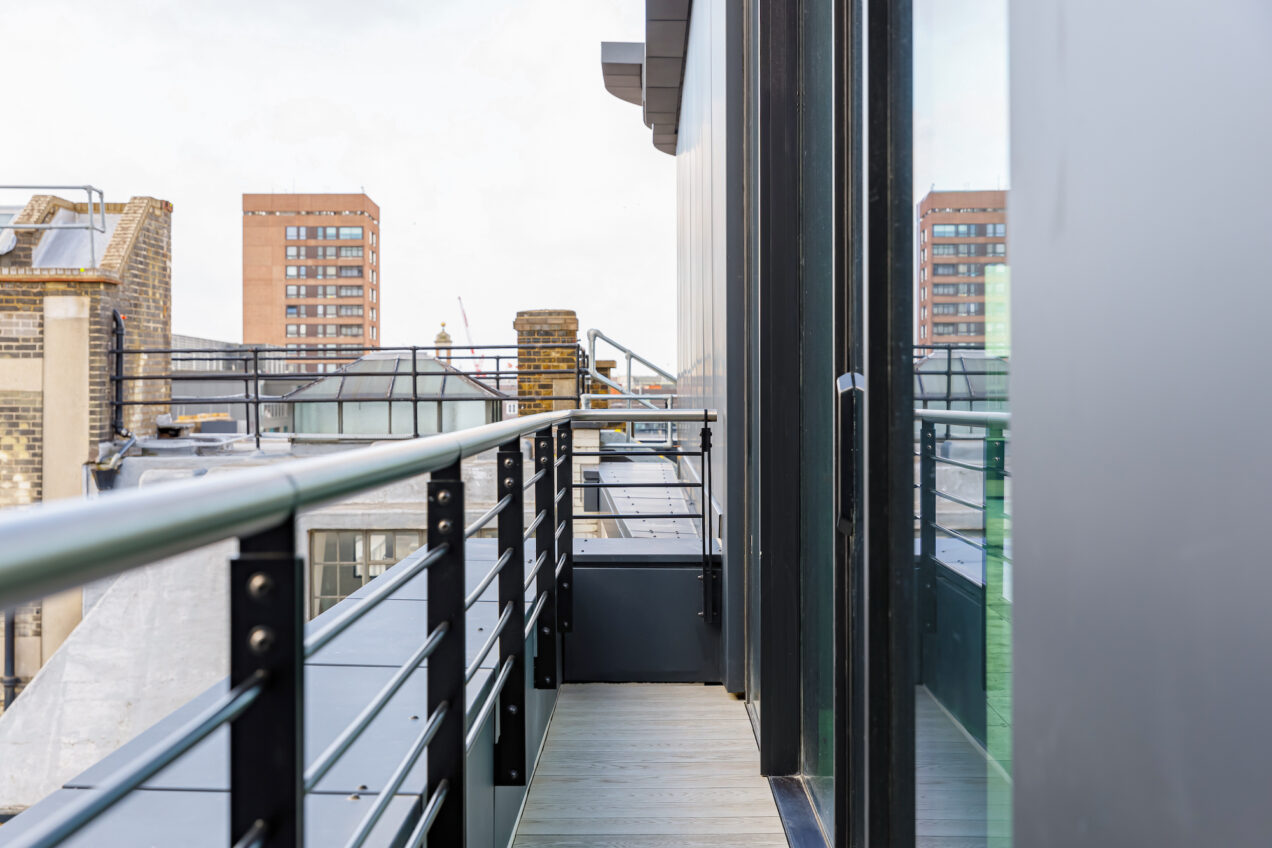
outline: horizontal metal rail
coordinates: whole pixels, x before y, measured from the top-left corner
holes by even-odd
[[[395,573],[387,580],[377,581],[371,584],[373,588],[360,603],[345,605],[345,609],[328,621],[316,632],[304,641],[305,657],[310,658],[346,629],[385,600],[402,586],[445,554],[449,546],[444,544],[434,549],[414,552],[409,558],[419,556],[413,564]]]
[[[528,490],[533,487],[533,485],[547,473],[547,469],[541,469],[529,478],[523,485],[523,490]]]
[[[478,600],[511,558],[513,552],[512,549],[506,549],[483,579],[465,599],[465,610],[470,609],[474,603]]]
[[[940,464],[944,464],[979,472],[983,472],[987,469],[985,466],[937,456],[933,456],[934,461]]]
[[[559,504],[561,500],[567,493],[567,489],[559,489],[555,494],[554,501],[554,505]]]
[[[511,617],[513,607],[510,601],[504,607],[497,624],[476,656],[465,671],[465,683],[470,682],[480,668],[482,663],[496,644]]]
[[[547,516],[547,510],[543,508],[536,516],[532,522],[523,533],[523,540],[529,540],[539,525]]]
[[[438,470],[543,428],[573,421],[712,421],[716,413],[699,409],[647,410],[601,409],[546,412],[449,433],[362,448],[347,452],[106,494],[96,499],[49,502],[0,517],[0,608],[9,607],[232,537],[250,535],[279,525],[304,508],[345,498],[410,477]]]
[[[265,844],[265,840],[269,832],[268,824],[263,820],[257,819],[244,835],[240,839],[234,843],[233,848],[262,848]]]
[[[933,521],[930,525],[937,530],[963,542],[981,551],[986,551],[987,549],[985,545],[974,540],[958,532]]]
[[[67,806],[38,821],[36,826],[5,844],[22,848],[41,848],[58,844],[76,833],[96,817],[203,740],[219,727],[235,718],[248,708],[260,694],[266,682],[265,673],[259,672],[228,692],[154,747],[146,756],[135,758],[130,766],[108,777],[94,792],[81,794]]]
[[[190,383],[228,381],[238,382],[257,379],[264,381],[311,383],[340,372],[311,372],[214,370],[206,368],[192,369],[139,374],[110,375],[110,382],[132,382],[165,381]],[[459,371],[458,376],[493,380],[502,379],[510,381],[515,377],[556,375],[578,373],[573,369],[540,369],[536,370],[498,372],[476,371]],[[424,378],[439,376],[435,371],[401,372],[342,372],[352,376],[367,377],[407,377],[414,376]],[[252,361],[250,356],[223,360],[210,360],[202,357],[185,361],[195,363],[214,362],[223,363]],[[349,356],[310,356],[306,361],[319,361],[327,359],[346,360]],[[289,402],[286,396],[274,396],[261,394],[262,403],[268,399],[275,402]],[[423,400],[429,396],[421,394],[396,398],[400,400],[416,398]],[[311,398],[298,398],[306,402],[321,402]],[[351,395],[340,399],[354,399]],[[382,395],[378,399],[387,399]]]
[[[642,449],[624,450],[574,451],[572,455],[582,457],[599,457],[616,456],[620,457],[639,456],[690,456],[695,457],[700,456],[700,452],[677,449],[662,449],[651,447]]]
[[[544,604],[547,599],[547,595],[540,595],[536,601],[531,613],[526,622],[524,629],[524,635],[527,640],[531,635],[543,609]]]
[[[495,517],[511,502],[512,497],[510,493],[499,500],[492,508],[488,510],[465,529],[464,534],[465,539],[470,538],[478,532]]]
[[[589,483],[573,483],[573,489],[584,489],[591,488],[595,489],[610,488],[702,488],[703,484],[699,482],[683,481],[673,481],[675,482],[627,483],[622,482],[614,483],[593,482]]]
[[[555,569],[555,576],[559,578],[566,562],[567,558],[567,554],[562,553],[557,562]]]
[[[136,355],[155,354],[198,354],[223,355],[227,358],[241,358],[242,354],[258,353],[283,358],[312,352],[299,349],[262,345],[245,345],[234,348],[110,348],[107,353]],[[444,359],[493,359],[494,355],[487,355],[451,353],[463,349],[447,345],[435,345],[380,347],[351,345],[341,353],[436,351],[445,351]],[[544,343],[478,345],[475,349],[484,351],[530,349],[560,349],[577,350],[579,345],[572,343]],[[311,338],[317,343],[328,343],[321,341],[324,337],[298,337],[306,343]]]
[[[465,752],[470,751],[489,717],[509,677],[513,664],[513,657],[508,657],[504,662],[484,704],[472,724],[465,738]]]
[[[406,661],[346,728],[338,735],[306,770],[304,777],[304,787],[307,792],[314,790],[318,783],[383,709],[412,673],[417,671],[421,663],[431,655],[449,631],[449,623],[443,622],[437,626],[425,641]]]
[[[524,589],[528,590],[534,581],[539,571],[546,560],[548,552],[544,551],[539,553],[531,570],[527,573],[524,584]]]
[[[944,424],[980,427],[1001,427],[1006,428],[1010,426],[1011,414],[1006,412],[957,410],[915,409],[914,416],[916,420]]]
[[[559,540],[562,534],[565,530],[568,525],[565,521],[561,521],[555,530],[554,536],[556,540]]]
[[[443,779],[430,797],[421,815],[421,819],[405,843],[405,848],[421,848],[445,800],[449,787],[448,781]]]
[[[361,848],[395,796],[402,783],[441,726],[449,708],[449,702],[444,702],[438,706],[389,779],[378,795],[376,802],[363,818],[355,831],[346,843],[346,848]]]
[[[984,504],[978,504],[940,490],[933,489],[933,494],[941,498],[970,508],[982,512],[986,510]]]
[[[704,515],[698,511],[697,513],[652,513],[648,514],[632,513],[583,513],[572,516],[573,520],[608,519],[646,519],[650,518],[665,519],[701,519]]]

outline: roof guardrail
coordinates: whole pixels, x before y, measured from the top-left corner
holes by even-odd
[[[419,804],[394,828],[413,827],[412,845],[431,832],[439,844],[461,845],[467,813],[464,791],[467,758],[498,709],[500,730],[491,750],[496,785],[523,786],[533,761],[527,759],[526,688],[553,689],[560,683],[558,638],[572,629],[572,426],[579,422],[679,421],[702,425],[701,458],[710,450],[710,410],[556,410],[445,434],[215,476],[104,495],[100,498],[38,505],[0,518],[0,605],[14,603],[235,536],[240,550],[229,566],[230,693],[104,780],[102,793],[78,793],[60,808],[6,826],[7,843],[22,848],[50,848],[87,827],[103,812],[224,724],[228,725],[230,772],[229,813],[233,845],[275,848],[298,844],[306,826],[304,796],[313,791],[413,674],[425,676],[427,723],[400,753],[398,764],[348,838],[346,848],[363,845],[381,821],[406,778],[427,751],[427,778]],[[401,561],[354,603],[337,606],[306,637],[304,561],[296,549],[298,510],[428,472],[427,544]],[[305,761],[305,663],[407,582],[426,580],[428,636],[314,761]],[[498,504],[466,528],[462,459],[496,448]],[[499,557],[467,595],[466,537],[497,519]],[[466,615],[497,580],[499,619],[472,660],[466,660]],[[534,476],[534,502],[538,517],[526,532],[524,522],[525,435],[533,439],[533,467],[554,472]],[[708,554],[709,523],[704,522],[704,616],[715,621],[714,578]],[[525,579],[526,546],[532,537],[537,558],[529,580]],[[466,708],[469,684],[479,685],[482,699],[475,711]]]
[[[367,447],[342,453],[104,495],[95,499],[50,502],[0,516],[0,607],[8,607],[235,536],[249,535],[279,523],[296,510],[343,498],[447,466],[543,428],[570,421],[654,421],[703,422],[704,410],[562,410],[502,421],[462,431]],[[715,411],[707,411],[707,420],[715,421]]]

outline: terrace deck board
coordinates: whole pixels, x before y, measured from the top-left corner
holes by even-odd
[[[513,848],[572,848],[585,845],[591,848],[713,848],[726,845],[786,848],[787,843],[773,796],[759,769],[759,753],[743,703],[719,688],[690,684],[571,684],[562,686],[543,754],[531,784]]]

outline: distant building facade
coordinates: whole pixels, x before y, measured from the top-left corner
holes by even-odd
[[[932,191],[919,203],[917,228],[919,243],[917,344],[980,346],[986,344],[986,284],[1002,272],[1008,260],[1006,222],[1006,191]]]
[[[379,226],[380,208],[365,194],[243,194],[243,342],[248,345],[273,345],[298,351],[294,370],[317,373],[332,370],[358,357],[360,347],[379,347]]]
[[[123,326],[125,348],[167,349],[171,339],[171,203],[151,197],[134,197],[126,203],[77,203],[54,195],[37,195],[4,222],[14,228],[0,230],[0,508],[24,506],[42,501],[83,496],[91,486],[89,469],[114,450],[112,442],[127,435],[154,436],[156,415],[168,412],[169,382],[162,379],[125,381],[120,388],[124,405],[117,420],[111,414],[116,316]],[[15,652],[17,676],[24,682],[46,663],[82,617],[82,590],[74,589],[17,609]],[[166,354],[128,355],[130,374],[162,377],[170,365]]]

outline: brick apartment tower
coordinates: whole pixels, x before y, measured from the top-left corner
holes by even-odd
[[[125,347],[165,349],[171,347],[171,203],[147,197],[134,197],[127,204],[105,203],[108,234],[95,233],[95,256],[90,256],[86,230],[14,230],[16,241],[0,258],[0,508],[85,495],[87,465],[98,461],[116,435],[111,416],[114,312],[125,316]],[[82,593],[77,589],[19,607],[16,621],[15,657],[18,677],[25,682],[45,663],[82,617]],[[125,405],[122,426],[138,436],[155,435],[155,416],[168,412],[169,382],[162,380],[124,382],[123,400],[160,400],[156,405]],[[37,195],[11,220],[13,224],[71,223],[86,218],[87,205],[48,195]],[[125,362],[130,374],[165,374],[169,367],[169,353],[129,355]]]
[[[1008,259],[1006,244],[1006,191],[932,191],[920,202],[918,213],[919,248],[917,345],[985,345],[986,266],[1006,265]]]
[[[243,341],[247,344],[270,345],[314,353],[313,359],[296,357],[296,370],[315,372],[329,370],[360,355],[358,348],[379,346],[379,206],[364,194],[243,194]]]

